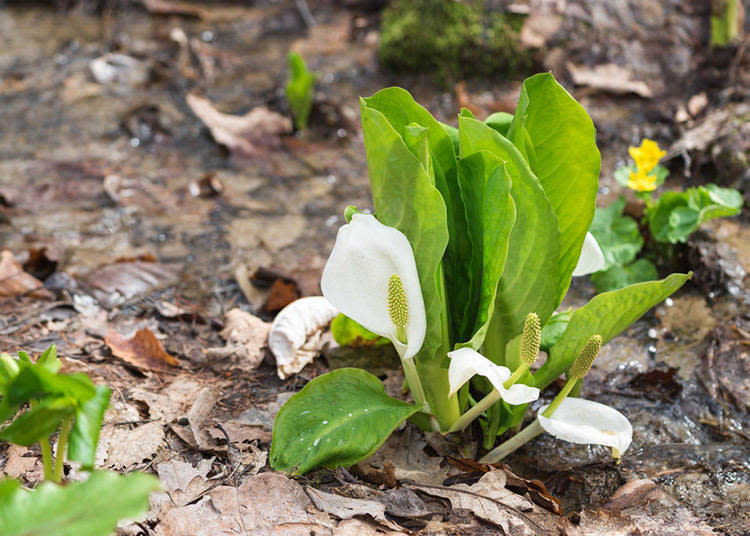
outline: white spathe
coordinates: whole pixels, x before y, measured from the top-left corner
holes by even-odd
[[[418,352],[424,342],[426,327],[425,309],[414,254],[406,236],[397,229],[384,225],[371,215],[354,214],[350,222],[339,229],[335,243],[322,275],[321,286],[323,294],[334,307],[372,332],[391,340],[402,358],[411,358]],[[394,273],[400,278],[405,291],[408,311],[408,319],[406,327],[406,345],[398,340],[397,331],[388,310],[388,283]]]
[[[547,409],[546,405],[540,408],[537,419],[545,431],[558,438],[567,441],[580,444],[596,444],[608,446],[615,449],[621,454],[625,452],[632,442],[632,425],[622,413],[606,405],[592,401],[573,397],[569,397],[564,400],[551,417],[543,417],[543,412]]]
[[[512,374],[507,367],[496,365],[478,352],[467,346],[447,353],[451,360],[449,368],[449,375],[450,397],[454,394],[468,381],[476,374],[486,377],[498,392],[503,400],[512,405],[518,405],[535,401],[539,396],[539,389],[522,384],[517,383],[506,389],[504,384]]]
[[[579,259],[576,267],[572,275],[575,276],[581,276],[599,271],[605,269],[605,260],[602,251],[593,235],[587,232]]]

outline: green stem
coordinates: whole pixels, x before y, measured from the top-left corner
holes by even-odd
[[[568,395],[575,386],[579,379],[580,378],[574,377],[570,377],[563,388],[558,394],[552,402],[543,413],[542,416],[550,418],[558,408],[562,402]]]
[[[69,434],[70,434],[73,418],[70,417],[63,421],[62,426],[57,443],[57,449],[55,461],[53,481],[59,484],[62,480],[63,470],[67,450]]]
[[[44,478],[49,481],[53,481],[54,477],[54,473],[52,459],[52,454],[50,445],[49,441],[49,437],[45,437],[39,441],[40,449],[41,451],[44,469]]]
[[[488,453],[487,455],[480,459],[480,463],[495,463],[501,460],[525,444],[544,432],[544,430],[535,418],[533,422],[520,432]]]
[[[492,391],[455,421],[453,425],[449,428],[448,433],[451,433],[464,430],[467,426],[482,414],[486,410],[500,399],[500,393],[496,390]]]
[[[428,405],[426,401],[424,390],[417,371],[414,358],[406,358],[401,360],[405,375],[405,378],[409,388],[411,391],[416,403],[424,407],[429,411]]]
[[[503,385],[507,390],[518,381],[522,375],[526,373],[529,369],[529,365],[522,363],[513,373]]]

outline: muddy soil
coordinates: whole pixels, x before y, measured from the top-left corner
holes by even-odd
[[[196,464],[209,459],[210,473],[218,483],[239,485],[241,480],[264,470],[273,413],[283,398],[329,367],[321,358],[292,378],[280,381],[270,361],[253,370],[236,357],[219,354],[226,311],[238,307],[269,320],[276,310],[266,302],[279,273],[296,285],[295,296],[319,294],[318,279],[347,205],[370,208],[365,157],[358,122],[358,98],[391,84],[406,87],[440,119],[452,122],[463,105],[480,115],[514,108],[523,74],[500,80],[470,80],[445,89],[426,76],[396,75],[381,70],[376,59],[379,13],[365,2],[308,2],[315,24],[309,28],[300,2],[188,3],[166,11],[147,3],[0,4],[0,245],[46,285],[49,295],[12,297],[0,302],[1,350],[39,352],[55,341],[70,370],[82,370],[116,389],[105,431],[101,465],[123,470],[152,469],[178,458]],[[694,269],[695,281],[606,346],[582,395],[614,406],[629,417],[635,429],[633,446],[618,466],[601,449],[564,444],[542,436],[506,460],[516,475],[542,480],[572,523],[569,533],[605,534],[603,517],[614,493],[625,484],[648,479],[668,498],[630,503],[618,517],[645,534],[750,534],[749,310],[750,228],[746,211],[737,219],[708,224],[678,257],[679,269]],[[540,69],[552,70],[595,119],[602,158],[601,205],[624,193],[611,174],[626,159],[628,145],[650,136],[669,148],[670,188],[715,182],[750,193],[748,116],[750,99],[747,43],[719,51],[707,48],[709,2],[570,0],[566,2],[526,2],[541,28]],[[299,51],[319,76],[310,131],[254,140],[253,154],[240,154],[218,143],[185,100],[188,93],[205,97],[221,112],[241,115],[261,105],[288,116],[283,94],[288,50]],[[105,339],[110,329],[128,335],[143,327],[151,330],[180,364],[162,373],[116,359]],[[427,534],[503,534],[499,527],[446,514],[402,520],[402,527]],[[215,394],[208,421],[214,425],[205,444],[188,433],[184,416],[206,388]],[[574,71],[602,64],[617,64],[634,89],[613,93],[603,81],[576,82]],[[0,447],[0,468],[33,484],[39,479],[34,453]],[[149,522],[123,529],[128,534],[169,534],[161,525],[168,507],[159,506]],[[576,281],[564,305],[579,305],[594,293],[589,281]],[[134,270],[120,280],[101,269],[118,261]],[[330,486],[342,477],[321,472],[304,482]],[[260,267],[270,274],[261,286],[247,281]],[[242,445],[240,465],[223,436]],[[662,529],[641,523],[643,516],[661,519]],[[703,134],[699,126],[727,117]],[[431,454],[448,454],[429,441]],[[159,268],[144,275],[141,262]],[[660,507],[678,514],[659,518]],[[112,446],[133,441],[130,451]],[[198,502],[205,489],[183,503]]]

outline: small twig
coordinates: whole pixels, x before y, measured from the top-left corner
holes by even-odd
[[[306,1],[307,0],[297,0],[296,5],[301,17],[308,28],[314,26],[316,23],[314,18]]]

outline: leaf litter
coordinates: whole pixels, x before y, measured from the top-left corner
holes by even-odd
[[[332,107],[350,109],[352,75],[376,87],[386,85],[374,69],[374,49],[355,30],[371,16],[339,7],[320,7],[321,22],[306,36],[295,6],[206,8],[201,2],[148,1],[147,10],[179,18],[195,73],[187,78],[176,63],[179,45],[151,33],[148,15],[133,11],[120,20],[129,33],[116,50],[149,66],[147,73],[106,86],[92,83],[88,65],[112,50],[93,40],[91,48],[67,48],[72,26],[56,24],[45,38],[69,63],[55,63],[64,74],[58,87],[36,87],[43,100],[32,102],[45,124],[25,114],[30,104],[16,88],[60,77],[36,47],[29,47],[0,91],[12,98],[7,111],[32,130],[28,140],[0,136],[6,158],[0,183],[4,248],[0,273],[24,283],[0,301],[0,330],[9,351],[24,348],[37,352],[54,340],[69,358],[65,367],[79,367],[116,391],[102,434],[98,466],[157,471],[171,496],[136,533],[182,534],[253,533],[385,534],[396,531],[377,521],[368,510],[403,528],[403,532],[481,534],[513,527],[544,533],[524,515],[556,534],[742,534],[748,484],[746,476],[747,342],[750,328],[735,298],[720,293],[734,287],[746,293],[746,272],[740,272],[747,222],[691,245],[704,265],[706,297],[681,299],[666,313],[636,326],[608,351],[623,377],[616,380],[604,366],[588,389],[598,399],[622,404],[639,431],[641,444],[617,468],[606,464],[597,450],[539,441],[510,460],[510,468],[456,468],[444,458],[451,453],[408,426],[346,477],[321,471],[301,483],[268,471],[266,460],[273,419],[281,403],[326,366],[314,359],[282,382],[274,366],[265,362],[261,324],[244,338],[232,334],[229,311],[253,311],[266,321],[296,292],[283,278],[272,301],[262,295],[248,305],[232,279],[235,265],[280,266],[289,275],[322,266],[337,226],[326,221],[349,203],[367,207],[364,157],[356,139],[356,121],[347,123],[348,142],[289,139],[290,126],[271,96],[280,83],[257,65],[281,65],[291,42],[316,68],[333,76],[323,91]],[[592,9],[585,2],[569,1],[563,15],[548,5],[549,28],[536,22],[526,36],[536,48],[545,43],[545,65],[617,65],[618,101],[606,97],[611,87],[594,78],[586,97],[607,145],[601,187],[613,189],[606,154],[621,154],[633,136],[656,132],[676,139],[669,156],[700,178],[701,166],[724,170],[741,147],[743,97],[735,87],[727,107],[707,84],[707,100],[681,128],[663,121],[662,81],[648,74],[663,72],[665,86],[682,84],[680,66],[696,64],[705,51],[685,49],[699,18],[690,7],[643,2]],[[177,367],[157,357],[153,368],[145,358],[161,354],[149,343],[145,352],[128,349],[133,363],[109,356],[105,333],[129,334],[146,327]],[[41,477],[35,450],[0,447],[0,468],[34,485]],[[642,31],[644,14],[669,26],[660,36],[684,59],[661,67]],[[469,85],[464,98],[486,107],[515,100],[514,88]],[[160,93],[164,79],[202,91],[196,112]],[[56,267],[39,270],[22,260],[29,247],[55,246],[60,252]],[[157,123],[124,119],[145,102],[169,127],[170,136],[153,136]],[[224,159],[216,141],[238,156],[270,159],[273,172]],[[596,58],[570,28],[584,21],[599,41]],[[226,347],[245,344],[247,360],[228,360],[207,350]],[[343,517],[315,507],[307,491],[326,497]],[[229,13],[246,32],[245,41],[226,36],[237,30],[218,20]],[[241,61],[217,55],[212,74],[200,60],[233,48]],[[456,114],[451,97],[434,94],[448,121]],[[59,147],[72,127],[81,133],[77,147]],[[580,41],[564,51],[554,39],[567,33]],[[79,13],[68,20],[100,25],[102,20]],[[647,390],[669,390],[669,395],[634,400]],[[309,289],[296,288],[302,296],[319,294],[315,275]],[[692,85],[675,102],[688,104],[696,89]],[[34,23],[51,15],[42,8],[33,7]],[[524,508],[503,510],[497,496]],[[244,117],[218,111],[252,109]],[[339,140],[336,128],[326,131],[326,140]],[[553,514],[556,496],[566,517]],[[201,178],[215,172],[222,186]],[[145,250],[154,252],[150,261],[136,258]],[[209,140],[193,112],[213,134]],[[663,440],[680,446],[656,449]],[[696,315],[679,315],[685,305]],[[55,220],[40,215],[57,210]]]

